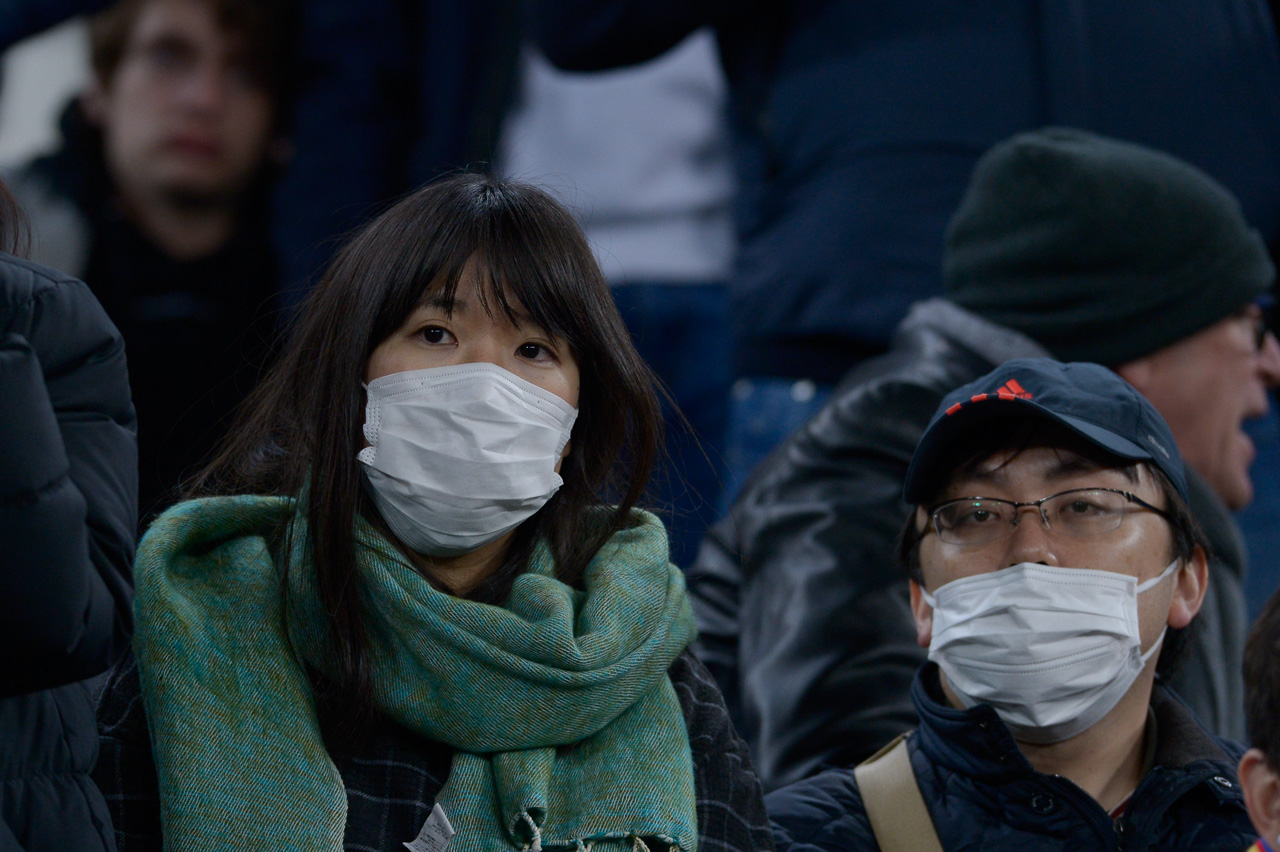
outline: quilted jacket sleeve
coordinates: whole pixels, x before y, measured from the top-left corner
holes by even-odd
[[[0,656],[0,696],[20,694],[80,680],[104,672],[126,647],[131,632],[132,564],[135,537],[137,476],[136,431],[121,337],[85,284],[53,270],[0,254],[0,471],[0,619],[0,646],[17,651]]]
[[[769,794],[765,800],[773,825],[777,852],[879,852],[879,847],[867,816],[851,769],[833,769]]]

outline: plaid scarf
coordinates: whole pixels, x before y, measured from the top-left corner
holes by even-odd
[[[357,522],[357,564],[362,586],[377,706],[402,725],[457,749],[449,779],[437,800],[456,831],[449,852],[501,852],[558,847],[631,848],[638,838],[657,838],[686,852],[696,847],[695,795],[688,735],[667,668],[693,637],[694,626],[681,572],[668,562],[665,534],[655,517],[636,512],[636,525],[615,535],[588,566],[582,592],[555,580],[549,548],[540,543],[503,609],[438,593],[367,523]],[[166,849],[176,852],[233,848],[259,850],[342,850],[347,801],[341,778],[325,749],[302,660],[327,671],[327,625],[309,562],[293,558],[289,570],[288,612],[281,598],[281,569],[268,546],[270,534],[295,511],[292,499],[247,496],[201,499],[176,506],[154,523],[138,549],[135,649],[159,782]],[[300,549],[307,535],[296,518],[293,539]]]

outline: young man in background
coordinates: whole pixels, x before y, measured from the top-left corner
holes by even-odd
[[[122,333],[129,351],[130,380],[139,420],[140,508],[144,517],[165,507],[180,479],[204,458],[254,379],[268,345],[277,273],[269,238],[266,191],[282,145],[279,133],[290,91],[290,4],[284,0],[125,0],[90,20],[92,83],[63,115],[63,146],[8,175],[15,195],[32,223],[32,258],[86,281]]]

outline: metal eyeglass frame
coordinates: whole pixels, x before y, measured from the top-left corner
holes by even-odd
[[[1175,517],[1166,510],[1157,507],[1129,492],[1119,489],[1103,487],[1085,487],[1064,490],[1037,500],[1024,502],[981,496],[968,496],[947,500],[926,509],[931,525],[943,543],[958,545],[973,545],[986,544],[1009,537],[1019,524],[1022,507],[1035,507],[1045,529],[1057,533],[1044,511],[1043,504],[1065,495],[1080,492],[1106,492],[1118,494],[1130,502],[1161,516],[1172,523]],[[1001,534],[985,540],[976,542],[963,542],[947,541],[944,537],[938,513],[950,506],[973,501],[986,501],[1012,506],[1013,514],[1008,525]],[[1118,529],[1123,522],[1122,516],[1114,529]],[[1086,538],[1089,536],[1076,536],[1066,532],[1076,538]]]

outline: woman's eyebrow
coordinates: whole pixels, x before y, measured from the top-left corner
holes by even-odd
[[[463,298],[447,299],[440,294],[436,293],[424,296],[419,301],[414,309],[438,309],[451,314],[456,311],[466,311],[470,304]]]
[[[424,295],[414,310],[432,309],[444,311],[451,316],[456,313],[466,314],[472,309],[474,302],[460,296],[448,300],[438,293]],[[526,311],[513,309],[506,317],[513,325],[522,330],[536,330],[559,340],[559,336],[554,334],[548,330],[530,314]]]

